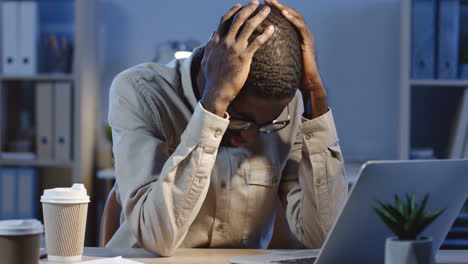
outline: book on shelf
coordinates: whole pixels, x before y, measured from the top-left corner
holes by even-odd
[[[437,70],[437,79],[458,79],[459,40],[460,24],[460,0],[439,0],[438,36],[438,47]]]
[[[37,3],[33,1],[9,1],[7,2],[2,2],[2,44],[1,42],[3,57],[2,61],[3,73],[6,74],[33,75],[37,73],[38,19]]]
[[[462,99],[457,111],[456,115],[454,131],[450,139],[449,154],[449,158],[463,158],[465,154],[465,146],[468,139],[468,90],[464,88]]]
[[[54,118],[55,122],[54,127],[55,128],[54,135],[55,160],[60,161],[69,161],[71,158],[71,147],[72,141],[71,137],[72,117],[71,105],[72,93],[72,86],[71,82],[55,82],[54,89]]]
[[[37,73],[38,61],[37,57],[38,37],[38,11],[36,2],[28,1],[24,1],[16,3],[19,5],[19,17],[18,21],[19,29],[19,41],[18,45],[19,49],[19,64],[18,73],[22,75],[34,75]]]
[[[37,157],[38,156],[34,153],[30,152],[1,152],[0,155],[0,159],[5,160],[35,160]]]
[[[1,48],[2,64],[1,62],[2,73],[7,74],[15,74],[18,72],[19,64],[18,39],[18,29],[17,16],[19,7],[17,2],[1,2],[1,34]]]
[[[411,75],[413,79],[435,79],[435,67],[436,45],[436,0],[412,0],[412,36],[411,51],[412,55],[411,62]]]
[[[468,63],[466,64],[462,64],[461,67],[461,71],[460,76],[461,74],[461,79],[468,80]]]
[[[20,219],[35,218],[37,213],[37,186],[38,182],[36,169],[30,168],[0,168],[0,220],[9,219]]]
[[[468,160],[468,136],[465,141],[464,151],[463,158],[467,158]]]
[[[53,97],[53,82],[37,82],[35,87],[36,91],[36,104],[35,102],[36,108],[36,150],[38,159],[43,160],[53,160],[54,154],[53,124],[53,118],[54,114],[53,109],[54,102]]]
[[[4,145],[4,138],[5,124],[4,120],[6,119],[6,113],[7,113],[5,104],[4,99],[4,89],[2,88],[0,88],[0,151],[3,149]]]
[[[16,168],[16,198],[17,207],[16,214],[17,218],[24,219],[35,218],[37,209],[37,188],[38,182],[36,170],[32,168]]]
[[[16,173],[15,169],[11,168],[0,168],[0,204],[0,219],[11,219],[16,218],[16,212],[17,204],[16,195]]]
[[[468,0],[461,0],[461,6],[460,15],[461,13],[460,22],[460,78],[463,79],[468,80]]]

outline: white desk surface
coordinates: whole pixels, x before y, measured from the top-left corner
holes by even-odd
[[[91,248],[89,247],[85,249],[83,260],[82,261],[121,256],[125,258],[147,264],[160,263],[186,264],[197,263],[197,264],[202,263],[212,264],[217,263],[229,263],[228,259],[236,256],[262,254],[272,252],[271,250],[245,249],[178,249],[173,257],[162,258],[142,249],[120,249],[98,248]],[[442,250],[437,253],[437,263],[468,263],[468,250]],[[63,262],[50,262],[45,259],[42,259],[39,264],[49,263],[62,264],[70,264]]]

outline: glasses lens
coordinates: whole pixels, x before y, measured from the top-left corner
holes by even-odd
[[[282,129],[286,127],[289,123],[289,121],[281,121],[272,124],[268,124],[263,126],[259,128],[259,131],[262,133],[272,133]]]
[[[231,119],[229,124],[228,127],[229,129],[236,130],[244,130],[249,129],[252,125],[252,123],[250,122],[239,120]]]

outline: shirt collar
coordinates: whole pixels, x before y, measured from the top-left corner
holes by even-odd
[[[198,102],[193,89],[191,75],[191,65],[195,52],[193,52],[192,55],[185,59],[181,60],[181,64],[180,68],[181,76],[182,87],[184,95],[194,110]],[[204,45],[198,47],[194,50],[196,50],[203,48],[204,48]]]

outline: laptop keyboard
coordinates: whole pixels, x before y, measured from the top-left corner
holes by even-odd
[[[317,257],[310,257],[312,258],[306,258],[294,259],[286,260],[272,261],[269,263],[280,264],[312,264],[315,262],[316,258]]]

